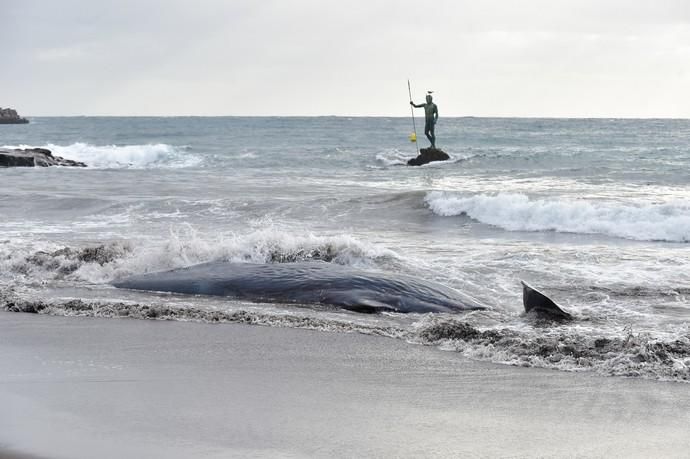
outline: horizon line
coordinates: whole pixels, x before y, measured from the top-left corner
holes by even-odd
[[[411,116],[397,115],[178,115],[95,115],[89,114],[87,115],[24,115],[23,117],[28,119],[33,118],[392,118],[409,119]],[[539,116],[481,115],[450,115],[439,118],[458,119],[545,119],[570,120],[609,120],[613,119],[618,120],[690,120],[690,117],[660,116],[553,116]],[[424,118],[424,115],[414,117],[416,118]]]

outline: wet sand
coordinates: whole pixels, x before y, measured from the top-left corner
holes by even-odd
[[[241,325],[60,317],[2,312],[0,319],[0,458],[26,454],[49,458],[198,457],[638,457],[686,456],[690,448],[690,385],[501,366],[469,361],[456,354],[379,337]]]

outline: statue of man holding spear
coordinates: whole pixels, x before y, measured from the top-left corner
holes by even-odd
[[[425,134],[431,144],[431,149],[436,149],[435,142],[435,127],[438,117],[438,109],[436,104],[432,100],[432,91],[428,91],[426,98],[426,103],[420,104],[414,104],[412,100],[410,100],[410,106],[417,108],[424,108],[425,112]]]

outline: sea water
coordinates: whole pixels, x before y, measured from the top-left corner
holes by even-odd
[[[89,168],[0,168],[0,300],[6,309],[56,314],[245,323],[377,334],[421,344],[433,344],[472,358],[508,364],[672,380],[690,380],[690,120],[441,118],[437,126],[437,145],[452,156],[449,161],[408,168],[406,161],[417,154],[416,145],[408,141],[412,120],[401,118],[290,117],[38,118],[27,125],[0,126],[0,147],[46,147],[56,155],[87,163]],[[377,272],[400,273],[448,285],[487,304],[491,310],[451,314],[361,314],[310,305],[249,303],[230,299],[118,290],[109,284],[126,276],[187,266],[210,261],[269,263],[322,260]],[[523,314],[521,279],[547,294],[577,319],[563,324],[543,322]]]

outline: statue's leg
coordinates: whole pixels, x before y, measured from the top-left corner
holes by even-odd
[[[430,143],[432,148],[436,148],[434,146],[435,139],[433,135],[433,127],[428,123],[426,123],[425,128],[425,134]]]

